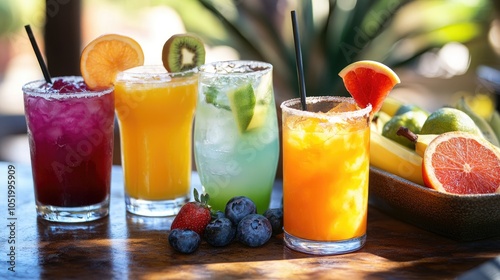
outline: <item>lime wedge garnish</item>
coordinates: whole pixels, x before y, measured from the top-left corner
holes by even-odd
[[[260,127],[263,125],[267,117],[268,109],[269,109],[273,94],[272,89],[272,75],[264,75],[261,80],[255,91],[256,103],[254,110],[254,113],[252,119],[247,128],[249,130]]]
[[[256,100],[253,88],[251,84],[247,84],[233,91],[227,93],[228,98],[230,107],[240,132],[245,132],[249,126],[251,122],[254,115],[254,109],[256,104]]]
[[[255,105],[253,116],[247,128],[247,130],[249,130],[260,127],[263,125],[266,119],[269,106],[270,105],[262,103],[257,102],[256,107]]]

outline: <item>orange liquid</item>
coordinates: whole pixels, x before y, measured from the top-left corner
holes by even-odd
[[[301,123],[300,127],[291,123],[296,121],[297,117],[284,115],[283,137],[284,173],[284,228],[287,233],[300,238],[318,241],[333,241],[344,240],[362,236],[366,233],[367,205],[368,197],[369,143],[370,131],[365,118],[363,123],[356,126],[344,128],[337,132],[325,132],[317,119],[309,119]]]
[[[196,104],[197,90],[197,77],[191,77],[174,79],[170,82],[128,84],[121,81],[115,85],[116,110],[120,128],[122,159],[126,192],[131,198],[150,200],[167,200],[187,196],[190,188],[191,164],[192,122]]]

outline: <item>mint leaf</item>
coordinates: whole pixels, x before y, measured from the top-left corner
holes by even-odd
[[[227,105],[220,104],[217,102],[218,92],[216,88],[210,85],[204,93],[205,95],[205,101],[207,104],[211,104],[218,108],[224,109],[228,111],[231,111],[230,107]]]

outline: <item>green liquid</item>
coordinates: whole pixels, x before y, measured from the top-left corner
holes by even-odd
[[[278,128],[275,105],[273,100],[267,104],[266,118],[261,126],[241,133],[238,129],[232,112],[224,108],[218,107],[200,100],[196,113],[194,139],[195,143],[195,158],[202,185],[210,196],[209,204],[216,210],[224,211],[227,201],[236,196],[246,196],[253,200],[257,207],[258,212],[262,214],[269,206],[272,189],[275,178],[279,153]]]

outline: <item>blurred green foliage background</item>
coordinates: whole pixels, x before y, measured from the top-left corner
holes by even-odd
[[[0,0],[0,115],[15,114],[23,121],[22,85],[28,81],[43,78],[23,27],[26,23],[31,25],[43,51],[45,46],[43,39],[45,20],[59,13],[64,5],[79,5],[81,9],[81,49],[91,40],[104,33],[122,33],[138,40],[145,52],[147,63],[161,63],[161,45],[175,32],[192,32],[202,37],[211,55],[210,59],[234,58],[262,60],[272,63],[275,67],[273,76],[277,106],[286,99],[299,96],[290,11],[297,10],[304,64],[307,95],[347,95],[338,74],[343,67],[357,60],[370,59],[382,62],[393,68],[403,80],[395,89],[393,95],[409,103],[414,103],[429,110],[449,103],[450,98],[458,91],[477,92],[475,69],[482,64],[500,68],[500,2],[496,0],[181,0]],[[79,56],[68,60],[55,58],[52,63],[79,67]],[[0,146],[11,153],[16,161],[21,160],[16,148],[6,147],[0,136]],[[22,147],[26,150],[26,162],[30,161],[26,141],[23,137]]]
[[[318,95],[345,94],[337,73],[349,63],[362,59],[370,59],[380,61],[392,67],[410,64],[416,57],[430,49],[442,46],[450,42],[468,43],[483,38],[495,16],[493,6],[494,0],[307,0],[154,0],[145,1],[125,0],[108,0],[102,1],[90,0],[81,2],[91,11],[93,6],[106,4],[112,9],[119,10],[130,17],[132,25],[134,17],[145,7],[166,6],[175,9],[182,20],[187,31],[199,34],[209,46],[225,45],[234,48],[242,59],[256,59],[272,63],[275,68],[274,77],[277,91],[292,95],[298,95],[297,77],[290,14],[290,10],[296,10],[298,16],[308,95]],[[33,21],[33,14],[39,14],[46,1],[36,0],[1,0],[0,5],[0,36],[20,30],[29,17]],[[38,16],[38,25],[43,26],[43,17]]]

